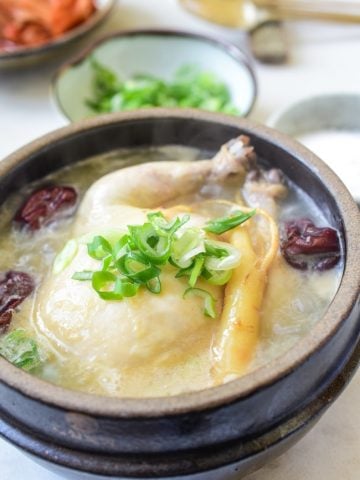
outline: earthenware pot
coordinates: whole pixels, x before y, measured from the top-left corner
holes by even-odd
[[[92,119],[51,133],[16,152],[0,163],[0,203],[16,189],[57,169],[89,157],[123,147],[175,144],[191,146],[215,152],[222,143],[242,133],[249,135],[256,150],[265,163],[282,169],[288,177],[313,198],[326,217],[328,223],[339,230],[345,259],[345,269],[339,290],[324,316],[307,336],[281,357],[248,375],[224,385],[203,391],[165,398],[143,399],[120,399],[100,397],[63,389],[36,378],[0,359],[0,434],[49,467],[65,474],[67,478],[182,478],[186,476],[201,480],[238,479],[243,474],[262,465],[265,461],[285,450],[310,428],[342,390],[359,363],[360,313],[359,296],[360,276],[358,243],[360,224],[358,208],[341,182],[328,167],[298,143],[272,130],[235,117],[184,110],[147,110]]]

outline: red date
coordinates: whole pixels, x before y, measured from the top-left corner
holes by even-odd
[[[32,231],[40,229],[44,225],[49,224],[56,214],[75,205],[77,198],[77,193],[73,187],[63,186],[50,186],[37,190],[32,193],[15,215],[14,221],[26,227]]]
[[[0,333],[4,333],[8,328],[11,321],[13,312],[33,291],[35,286],[32,277],[25,272],[9,271],[4,274],[0,280]]]
[[[315,226],[312,221],[306,218],[289,221],[285,224],[284,233],[281,243],[281,250],[284,257],[289,264],[295,268],[303,270],[313,269],[311,270],[323,271],[334,267],[338,262],[340,258],[340,244],[338,235],[336,230],[328,227],[322,228]]]

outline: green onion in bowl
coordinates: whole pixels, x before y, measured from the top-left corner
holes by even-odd
[[[161,107],[187,107],[231,114],[238,114],[242,113],[232,104],[229,89],[216,75],[209,71],[204,71],[194,65],[183,65],[175,73],[171,81],[166,81],[156,76],[143,73],[136,74],[127,79],[122,79],[111,70],[103,65],[93,57],[91,61],[92,75],[92,88],[91,97],[86,99],[87,106],[96,113],[116,112],[140,108]]]
[[[62,66],[54,76],[52,90],[56,104],[67,119],[73,122],[108,112],[116,112],[153,106],[169,108],[174,107],[192,107],[209,111],[232,113],[245,117],[252,111],[257,95],[257,84],[255,74],[246,54],[235,45],[201,34],[172,30],[157,30],[140,29],[136,30],[115,32],[98,41],[76,58]]]

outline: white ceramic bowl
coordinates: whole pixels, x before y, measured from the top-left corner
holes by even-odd
[[[343,181],[357,202],[360,203],[360,93],[339,93],[322,95],[303,99],[270,117],[267,123],[272,127],[295,138],[311,150],[330,166]]]
[[[161,30],[135,30],[112,34],[98,42],[75,60],[61,67],[55,77],[53,84],[53,90],[56,102],[63,114],[71,121],[76,121],[96,115],[86,104],[86,99],[91,98],[92,80],[92,73],[90,59],[92,55],[101,63],[110,68],[119,76],[126,79],[137,73],[147,73],[165,80],[170,80],[177,69],[186,64],[194,64],[202,70],[212,72],[228,86],[233,104],[241,112],[241,116],[247,116],[250,112],[255,101],[257,89],[255,76],[245,54],[235,46],[210,38],[201,35],[185,32]]]
[[[0,69],[7,69],[17,67],[29,66],[45,60],[53,58],[55,51],[59,51],[71,46],[74,42],[79,40],[100,25],[110,13],[117,0],[95,0],[96,10],[86,21],[55,39],[39,46],[31,47],[18,48],[11,52],[0,52]]]

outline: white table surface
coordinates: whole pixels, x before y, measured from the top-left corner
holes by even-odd
[[[285,66],[267,66],[254,64],[259,82],[259,96],[251,118],[264,123],[273,112],[283,108],[300,98],[319,93],[348,92],[360,92],[360,26],[338,26],[313,23],[297,23],[286,26],[291,55],[291,61]],[[358,373],[341,397],[329,410],[315,428],[291,450],[256,473],[251,475],[248,480],[360,480],[360,374]],[[66,124],[50,97],[50,80],[60,60],[55,58],[50,64],[19,72],[0,72],[0,159],[31,140],[51,130]],[[179,28],[208,33],[221,38],[225,38],[246,47],[246,37],[241,33],[212,25],[195,18],[181,9],[175,0],[121,0],[108,22],[92,36],[97,37],[103,33],[119,29],[147,27]],[[0,439],[0,480],[54,480],[59,477],[49,473],[29,460],[13,447]]]

